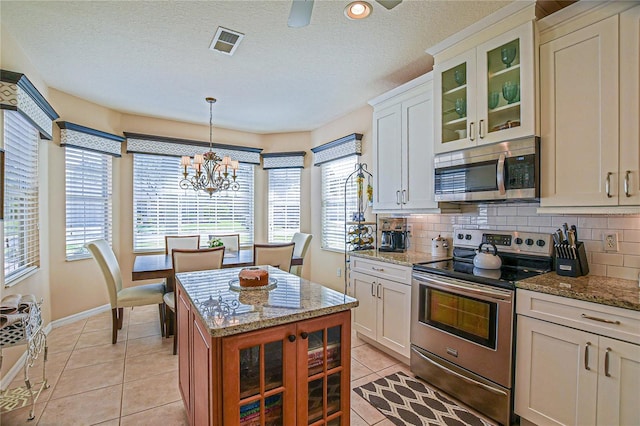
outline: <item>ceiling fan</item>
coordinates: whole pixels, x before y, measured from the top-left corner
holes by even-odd
[[[293,0],[288,22],[288,27],[297,28],[307,26],[310,22],[312,12],[313,8],[314,0]],[[392,9],[402,2],[402,0],[374,0],[388,10]]]

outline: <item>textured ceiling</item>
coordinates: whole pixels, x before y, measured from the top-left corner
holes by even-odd
[[[391,11],[372,1],[373,14],[365,21],[349,21],[342,14],[348,1],[316,0],[310,25],[303,28],[287,28],[290,1],[15,1],[1,0],[0,5],[0,23],[15,39],[50,87],[122,112],[196,123],[208,123],[208,106],[203,98],[213,96],[219,100],[214,109],[214,124],[219,127],[262,133],[312,130],[365,105],[367,100],[429,71],[433,61],[424,50],[506,5],[509,1],[428,1],[406,0]],[[218,25],[246,34],[233,57],[212,51],[209,47]]]

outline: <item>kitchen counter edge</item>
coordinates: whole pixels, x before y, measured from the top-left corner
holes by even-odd
[[[517,288],[529,290],[563,297],[633,310],[640,311],[640,288],[637,281],[593,275],[589,275],[575,278],[557,275],[554,271],[520,281],[515,284]]]
[[[380,252],[376,250],[364,250],[360,251],[351,251],[346,253],[350,256],[359,257],[367,259],[389,263],[398,265],[411,267],[415,264],[428,262],[432,262],[449,259],[452,257],[448,255],[432,255],[428,253],[418,252]]]

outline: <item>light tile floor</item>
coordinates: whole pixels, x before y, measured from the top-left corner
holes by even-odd
[[[111,312],[104,313],[52,330],[48,336],[49,355],[47,365],[47,376],[51,387],[42,392],[36,406],[35,421],[27,421],[29,407],[2,414],[0,422],[3,426],[16,425],[102,425],[106,426],[129,425],[187,425],[187,420],[177,383],[177,356],[172,356],[172,339],[161,338],[157,306],[125,309],[124,325],[118,334],[118,343],[111,345]],[[403,371],[410,375],[408,366],[374,348],[353,334],[352,345],[351,388],[356,387],[397,371]],[[387,426],[394,424],[357,394],[351,390],[351,426],[367,425]],[[31,379],[37,381],[41,378],[41,358],[30,372]],[[19,374],[9,387],[23,386],[23,375]]]

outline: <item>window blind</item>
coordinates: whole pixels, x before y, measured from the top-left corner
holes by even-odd
[[[202,244],[209,240],[209,234],[239,233],[241,246],[253,245],[254,225],[254,165],[241,163],[236,175],[240,186],[240,191],[223,191],[210,197],[205,193],[180,189],[179,182],[182,177],[182,170],[179,157],[145,154],[133,154],[134,163],[133,178],[134,251],[153,251],[164,250],[164,235],[201,235]]]
[[[33,125],[18,112],[4,110],[4,132],[5,164],[4,187],[5,192],[4,207],[4,269],[5,285],[15,280],[39,266],[39,215],[38,152],[39,134]]]
[[[104,239],[111,244],[112,237],[112,155],[80,149],[67,146],[65,149],[66,191],[66,260],[72,260],[90,257],[90,253],[83,247],[87,242],[99,239]]]
[[[348,176],[354,171],[357,160],[357,155],[352,155],[344,158],[324,163],[321,165],[322,175],[322,248],[326,249],[344,251],[345,247],[345,182]],[[357,194],[355,185],[349,185],[346,189],[346,211],[348,215],[357,210],[356,201]]]
[[[289,242],[295,233],[300,231],[300,187],[301,169],[297,168],[291,168],[287,169],[273,169],[269,170],[268,217],[269,224],[268,235],[269,242]]]

